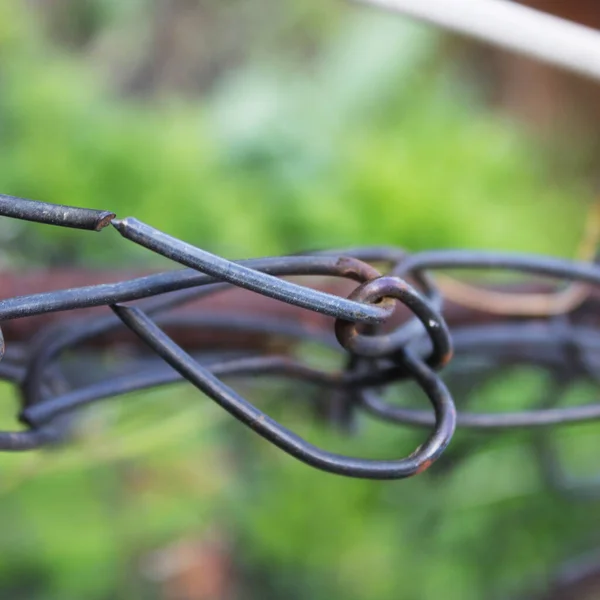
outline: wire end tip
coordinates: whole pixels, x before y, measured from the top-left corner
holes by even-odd
[[[95,226],[95,231],[99,231],[103,229],[113,222],[116,216],[116,214],[112,212],[108,211],[104,211],[100,213],[100,214],[97,222]]]
[[[115,229],[120,233],[125,236],[127,233],[131,233],[132,230],[139,221],[132,217],[126,217],[122,219],[112,219],[110,222]]]
[[[111,310],[117,314],[123,314],[130,311],[131,309],[130,307],[125,304],[119,303],[115,303],[117,304],[111,304],[110,306]]]
[[[115,218],[110,221],[110,223],[119,233],[123,234],[127,227],[126,219],[117,219]]]
[[[142,314],[139,308],[119,303],[109,305],[114,314],[122,321],[127,324]]]

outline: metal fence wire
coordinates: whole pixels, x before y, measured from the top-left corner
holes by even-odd
[[[0,377],[18,387],[22,401],[22,431],[0,432],[0,449],[7,451],[29,450],[65,442],[77,423],[73,417],[84,405],[185,379],[245,425],[288,454],[316,468],[346,476],[375,479],[400,479],[423,472],[444,453],[457,427],[493,431],[518,428],[543,428],[536,446],[541,465],[553,485],[561,486],[565,480],[546,431],[551,427],[600,419],[600,403],[562,407],[558,401],[570,384],[580,380],[596,381],[600,357],[600,332],[596,316],[599,306],[600,266],[595,263],[523,254],[452,250],[412,253],[393,247],[359,248],[235,261],[216,256],[132,218],[117,219],[113,213],[0,196],[0,215],[52,225],[97,231],[111,226],[125,239],[186,267],[127,279],[11,297],[0,301],[0,319],[7,344],[0,365]],[[312,445],[261,411],[221,379],[275,377],[320,387],[318,412],[335,427],[350,430],[357,419],[377,419],[404,427],[423,428],[424,441],[410,456],[373,460],[334,454]],[[507,413],[469,411],[468,398],[494,374],[523,363],[549,372],[552,383],[536,409]],[[73,369],[65,357],[109,349],[119,355],[118,365]],[[508,271],[520,274],[516,280],[466,283],[435,271],[462,270],[491,272]],[[409,381],[417,384],[431,405],[416,409],[389,400],[389,388],[401,390]],[[297,351],[308,342],[318,356],[318,347],[340,355],[342,368],[326,370]],[[118,354],[121,346],[134,340],[136,351]],[[469,377],[468,393],[461,389],[461,375]],[[593,248],[594,231],[583,246]],[[18,280],[7,287],[18,292]],[[50,277],[50,287],[61,279]],[[35,327],[23,327],[31,319]]]
[[[0,195],[0,217],[112,234],[186,267],[154,273],[48,271],[33,284],[24,274],[3,273],[0,277],[0,378],[14,385],[20,394],[20,431],[0,431],[0,451],[26,451],[67,443],[77,429],[78,413],[88,405],[136,391],[187,381],[268,442],[310,466],[339,475],[372,479],[401,479],[424,472],[446,453],[453,455],[448,467],[473,451],[473,440],[451,444],[456,428],[480,431],[474,450],[492,435],[515,429],[536,430],[529,440],[546,483],[559,493],[585,499],[600,498],[600,479],[580,480],[566,471],[560,459],[554,427],[600,420],[600,402],[575,406],[564,401],[572,385],[583,382],[599,383],[600,364],[600,265],[595,259],[600,230],[600,217],[594,213],[577,261],[536,255],[459,250],[411,253],[395,247],[352,248],[237,261],[226,260],[132,218],[117,219],[113,212],[64,206]],[[394,11],[600,81],[600,33],[503,0],[355,0],[360,3]],[[372,419],[401,427],[422,430],[423,442],[408,456],[377,460],[335,454],[314,446],[257,408],[228,384],[276,377],[307,393],[318,418],[340,431],[355,432],[357,423]],[[524,398],[517,412],[478,412],[470,403],[492,378],[522,364],[546,373],[546,387],[533,405]],[[596,559],[561,574],[555,597],[570,597],[599,575]],[[421,407],[414,408],[413,385],[419,387]]]

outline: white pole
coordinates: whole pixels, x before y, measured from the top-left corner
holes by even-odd
[[[397,12],[435,25],[545,62],[600,81],[600,31],[576,24],[506,0],[353,0],[356,2]]]

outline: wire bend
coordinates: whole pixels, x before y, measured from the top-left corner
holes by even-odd
[[[349,299],[361,302],[376,302],[384,298],[393,298],[398,300],[410,309],[421,322],[430,338],[434,349],[426,363],[434,369],[439,369],[449,362],[452,356],[452,344],[449,331],[445,321],[424,296],[406,282],[398,277],[385,276],[367,282],[358,287],[350,294]],[[390,334],[366,335],[358,333],[356,324],[339,318],[334,326],[337,339],[344,348],[358,356],[375,358],[392,355],[402,349],[408,343],[406,326],[402,326]]]
[[[403,365],[428,396],[435,410],[436,421],[434,431],[418,449],[408,457],[398,460],[374,460],[353,458],[328,452],[314,446],[304,440],[263,413],[222,382],[185,352],[139,309],[120,305],[110,306],[118,317],[152,349],[184,377],[240,421],[277,447],[305,463],[325,471],[341,475],[373,479],[402,479],[425,471],[439,457],[450,441],[455,429],[456,415],[453,401],[446,387],[433,371],[411,354],[407,353]]]

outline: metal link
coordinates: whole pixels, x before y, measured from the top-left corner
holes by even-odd
[[[448,363],[452,356],[452,345],[448,328],[443,318],[417,290],[398,277],[383,277],[369,281],[358,287],[350,294],[349,299],[360,302],[374,303],[386,298],[398,299],[406,306],[410,308],[421,322],[429,336],[433,346],[433,351],[427,362],[432,368],[439,369]],[[357,330],[356,324],[350,321],[338,319],[335,326],[336,338],[345,349],[360,356],[371,357],[378,357],[393,355],[404,347],[410,340],[406,326],[388,334],[372,335],[361,335]]]

